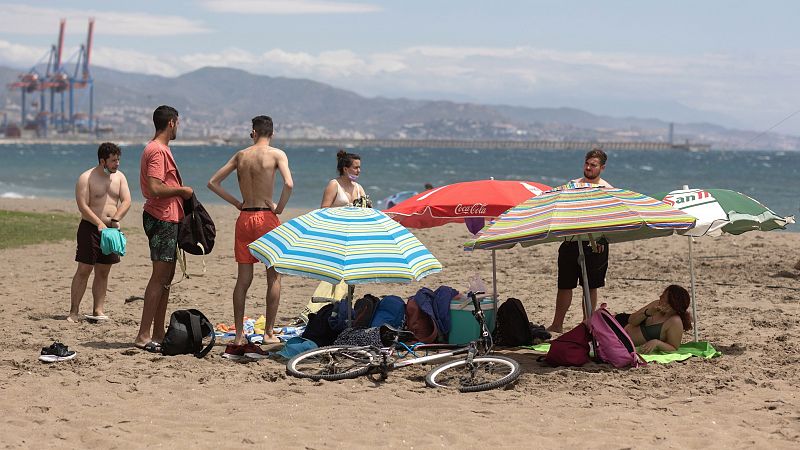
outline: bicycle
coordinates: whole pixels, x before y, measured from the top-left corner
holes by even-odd
[[[471,299],[474,308],[473,315],[481,326],[481,337],[464,345],[438,344],[421,344],[413,350],[448,350],[435,354],[407,359],[398,358],[398,348],[402,338],[413,337],[413,333],[397,330],[387,326],[382,327],[382,342],[386,347],[341,345],[328,346],[306,351],[291,358],[287,363],[287,373],[295,377],[332,381],[355,378],[366,375],[375,381],[385,381],[389,372],[404,367],[419,364],[426,364],[464,355],[463,359],[450,361],[435,367],[424,377],[428,387],[457,389],[461,392],[476,392],[499,388],[515,381],[521,374],[519,363],[509,357],[489,355],[493,347],[493,342],[477,297],[484,292],[468,292],[467,296]]]

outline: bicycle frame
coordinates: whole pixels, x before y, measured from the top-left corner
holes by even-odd
[[[420,364],[425,364],[436,361],[466,354],[466,359],[469,364],[475,356],[488,354],[493,347],[493,342],[480,305],[476,297],[484,292],[468,292],[467,295],[472,301],[474,309],[473,315],[481,326],[481,338],[464,345],[455,346],[453,350],[410,359],[399,360],[391,357],[396,354],[397,336],[393,346],[380,348],[372,347],[373,351],[376,350],[377,355],[381,357],[381,361],[374,366],[379,368],[384,377],[390,371],[403,367]],[[442,345],[432,344],[431,347],[442,348]]]

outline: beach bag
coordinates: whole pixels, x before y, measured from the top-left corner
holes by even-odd
[[[394,295],[386,295],[379,302],[369,327],[380,327],[381,325],[388,324],[395,328],[402,329],[405,319],[405,303],[402,298]]]
[[[438,336],[438,333],[435,322],[432,316],[420,307],[416,297],[411,297],[406,304],[406,329],[412,332],[419,342],[428,343],[435,343]]]
[[[531,326],[527,314],[521,301],[515,298],[509,298],[499,306],[497,313],[496,326],[493,335],[494,344],[502,346],[515,346],[532,345],[533,341],[531,330]]]
[[[318,312],[323,306],[332,302],[343,299],[347,296],[348,289],[348,285],[343,281],[338,284],[334,285],[325,281],[321,281],[312,295],[311,299],[299,315],[302,322],[307,323],[310,314]]]
[[[373,327],[369,328],[347,328],[337,337],[333,344],[336,345],[372,346],[377,347],[383,347],[383,344],[381,340],[380,329],[379,327]]]
[[[370,327],[378,305],[380,301],[380,299],[370,294],[367,294],[356,301],[354,305],[354,310],[355,318],[353,322],[353,328],[366,328]]]
[[[214,327],[202,312],[195,309],[173,311],[171,315],[168,328],[161,346],[163,354],[170,356],[184,354],[192,354],[198,358],[203,358],[214,346],[215,340]],[[203,349],[202,341],[205,336],[210,336],[210,343]]]
[[[640,358],[636,351],[636,348],[631,338],[625,330],[606,308],[606,303],[603,303],[593,314],[590,321],[591,334],[597,345],[596,354],[601,360],[610,364],[617,368],[621,368],[630,366],[637,367],[640,365]]]
[[[333,303],[333,309],[328,319],[331,330],[338,334],[348,327],[348,319],[353,320],[353,310],[349,300],[346,299]]]
[[[589,356],[591,336],[588,328],[582,321],[578,326],[560,336],[551,342],[550,348],[543,360],[552,367],[563,366],[581,366],[589,362]]]
[[[316,313],[309,314],[308,318],[308,322],[304,331],[301,337],[312,341],[319,347],[331,345],[339,334],[332,330],[330,323],[330,317],[334,309],[334,304],[326,304]]]
[[[205,255],[210,254],[214,246],[216,232],[214,223],[209,214],[193,193],[191,198],[184,201],[184,218],[179,222],[178,237],[178,246],[186,252],[195,255]]]

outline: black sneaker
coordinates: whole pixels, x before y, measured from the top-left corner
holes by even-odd
[[[69,350],[67,346],[59,342],[54,342],[51,346],[42,348],[39,360],[48,363],[66,361],[72,359],[76,356],[76,352]]]

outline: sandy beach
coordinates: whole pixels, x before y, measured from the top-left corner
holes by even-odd
[[[203,360],[188,355],[168,357],[148,353],[132,347],[141,312],[143,292],[150,273],[150,260],[141,222],[141,205],[136,203],[121,225],[128,239],[128,253],[112,271],[105,311],[112,319],[98,324],[68,322],[70,283],[76,267],[74,240],[0,250],[0,319],[1,323],[0,394],[3,402],[0,435],[4,447],[122,448],[251,446],[265,448],[431,448],[436,447],[481,448],[797,448],[800,437],[800,352],[796,345],[800,336],[800,271],[796,270],[800,233],[772,232],[697,239],[694,246],[701,339],[711,342],[725,356],[624,370],[592,363],[580,368],[549,368],[530,350],[501,350],[521,363],[524,373],[510,389],[462,395],[424,387],[425,366],[391,372],[388,380],[377,385],[366,378],[337,382],[314,382],[286,376],[284,364],[271,360],[240,364],[221,358],[224,340]],[[599,294],[612,312],[629,312],[656,298],[667,284],[689,285],[687,238],[674,237],[612,245],[607,285]],[[206,259],[207,273],[174,286],[168,310],[198,308],[214,323],[233,321],[231,297],[236,271],[232,250],[235,209],[212,204],[209,209],[217,224],[217,247]],[[548,325],[555,307],[557,243],[497,252],[499,297],[520,297],[532,322]],[[432,229],[412,231],[444,265],[444,270],[415,284],[360,286],[355,293],[411,295],[422,286],[434,288],[444,284],[463,291],[468,275],[476,272],[491,282],[490,252],[465,253],[460,246],[469,236],[463,224]],[[300,312],[316,286],[316,281],[284,275],[278,322],[285,325]],[[79,219],[74,201],[58,199],[0,199],[0,209],[72,213]],[[79,353],[74,360],[46,365],[37,360],[41,348],[59,340]],[[248,296],[246,316],[263,315],[266,280],[261,266]],[[567,322],[571,328],[581,320],[577,289]],[[80,312],[91,313],[92,296],[88,288]],[[202,270],[199,257],[189,259],[189,273]],[[282,216],[283,221],[305,212],[294,209]]]

